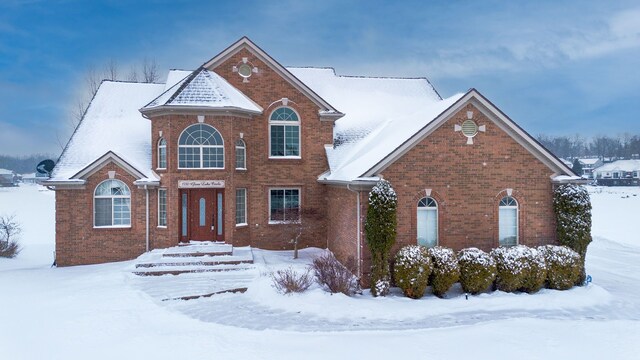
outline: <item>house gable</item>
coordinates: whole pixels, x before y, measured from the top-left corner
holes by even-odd
[[[218,70],[224,64],[231,68],[232,71],[237,73],[237,65],[246,62],[253,65],[250,58],[256,59],[276,73],[285,80],[298,91],[303,94],[315,104],[318,106],[320,115],[322,120],[336,120],[344,115],[316,93],[284,67],[249,39],[247,37],[243,37],[201,66],[204,68],[213,71],[215,71],[221,75],[228,71],[228,69]],[[240,52],[244,52],[245,56],[241,57],[241,61],[235,61],[233,65],[227,63],[228,61],[236,56]],[[252,66],[258,74],[264,70],[257,66]],[[248,77],[247,82],[251,82],[251,77]],[[231,79],[227,78],[231,83]]]
[[[475,89],[471,89],[461,98],[430,122],[423,128],[362,175],[364,177],[370,177],[381,172],[405,154],[414,146],[419,143],[444,124],[468,104],[472,104],[474,108],[481,112],[490,120],[490,124],[496,126],[513,138],[519,144],[529,151],[535,158],[544,164],[557,175],[577,176],[572,170],[558,158],[545,148],[531,136]],[[455,131],[454,126],[450,131]]]
[[[114,163],[136,179],[137,180],[145,178],[144,173],[134,167],[128,162],[121,157],[116,154],[112,151],[109,151],[91,163],[69,178],[72,179],[80,179],[85,180],[92,175],[109,163]]]

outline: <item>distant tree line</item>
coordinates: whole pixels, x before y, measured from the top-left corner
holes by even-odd
[[[36,167],[39,162],[43,160],[48,159],[57,160],[57,156],[50,154],[32,154],[34,155],[22,156],[16,156],[0,155],[0,168],[11,170],[18,174],[31,173],[36,172]]]
[[[537,140],[557,156],[562,158],[591,157],[618,159],[623,159],[640,158],[640,135],[633,135],[626,133],[618,136],[597,135],[591,138],[586,138],[577,134],[573,136],[558,136],[538,135]]]

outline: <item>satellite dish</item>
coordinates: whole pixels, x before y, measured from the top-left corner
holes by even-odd
[[[42,161],[38,164],[36,168],[37,172],[41,174],[45,174],[49,175],[52,171],[55,165],[54,161],[52,160],[47,159]]]

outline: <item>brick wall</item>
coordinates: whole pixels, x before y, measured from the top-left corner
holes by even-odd
[[[556,242],[555,227],[552,205],[552,186],[550,178],[553,172],[472,105],[469,104],[383,172],[383,177],[391,182],[398,194],[398,236],[395,250],[404,245],[416,243],[416,233],[417,201],[425,195],[425,189],[431,189],[431,195],[438,203],[439,244],[456,249],[474,246],[487,251],[498,246],[498,205],[501,198],[506,195],[505,189],[511,188],[519,204],[519,243],[532,246]],[[486,125],[486,132],[475,135],[473,145],[466,145],[466,137],[460,132],[454,132],[454,125],[462,123],[466,118],[466,111],[473,111],[477,125]]]
[[[146,249],[145,238],[145,191],[133,185],[134,178],[119,167],[113,163],[109,163],[88,178],[85,188],[81,190],[56,190],[56,261],[58,266],[63,266],[100,263],[133,259],[143,253]],[[93,195],[96,188],[102,181],[109,179],[107,171],[115,171],[115,179],[123,181],[129,188],[131,192],[131,228],[94,228],[93,223],[94,206],[93,201]]]

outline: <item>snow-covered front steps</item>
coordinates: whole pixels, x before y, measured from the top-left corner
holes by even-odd
[[[143,276],[178,275],[188,273],[195,273],[214,272],[247,270],[252,268],[253,260],[253,255],[250,247],[234,248],[230,244],[210,243],[205,243],[201,244],[193,244],[186,246],[179,246],[166,249],[158,249],[142,255],[138,259],[133,274]]]

